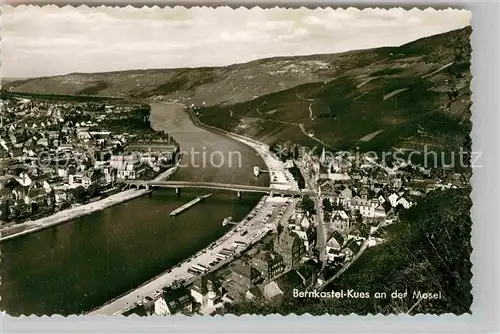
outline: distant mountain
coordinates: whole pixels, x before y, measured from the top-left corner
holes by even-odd
[[[16,81],[20,81],[27,80],[26,78],[14,78],[6,77],[2,77],[0,83],[2,86]]]
[[[360,50],[343,54],[272,58],[253,61],[248,63],[219,67],[186,68],[176,69],[157,69],[96,73],[74,73],[65,75],[32,79],[11,82],[5,86],[5,89],[16,92],[35,93],[39,94],[88,95],[142,97],[162,96],[168,98],[187,100],[191,103],[200,104],[205,101],[207,105],[230,104],[242,102],[267,94],[284,90],[304,83],[328,81],[340,74],[344,69],[363,65],[360,61],[367,63],[378,60],[377,55],[373,58],[364,56],[359,58],[355,55],[365,53]]]
[[[397,47],[387,47],[333,54],[271,58],[223,67],[146,70],[98,73],[75,73],[66,75],[17,81],[6,84],[5,89],[17,92],[104,96],[141,97],[161,97],[179,100],[187,104],[205,105],[200,110],[200,119],[205,123],[247,135],[269,143],[281,139],[289,139],[306,143],[323,143],[327,146],[344,149],[356,145],[364,148],[391,147],[411,148],[417,144],[427,143],[441,148],[452,149],[468,140],[470,129],[470,27],[425,38]]]

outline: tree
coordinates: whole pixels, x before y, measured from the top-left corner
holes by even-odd
[[[34,214],[38,212],[39,207],[38,203],[34,202],[32,202],[30,207],[31,209],[31,213]]]
[[[333,211],[333,207],[329,199],[328,198],[324,198],[323,201],[323,207],[324,211],[328,212],[332,212]]]
[[[301,202],[301,206],[303,209],[311,214],[314,214],[316,210],[315,209],[315,205],[313,200],[307,195],[306,195],[302,198]]]
[[[299,150],[298,145],[294,145],[294,148],[293,153],[294,159],[298,159],[299,157]]]
[[[98,196],[99,192],[98,186],[95,182],[91,184],[86,191],[86,192],[90,198],[93,198]]]
[[[55,192],[52,188],[48,196],[48,198],[47,205],[51,213],[52,212],[55,210],[56,199],[55,201]]]
[[[395,212],[398,213],[405,208],[403,206],[402,204],[397,204],[397,206],[395,208]]]
[[[277,229],[278,236],[281,234],[284,228],[282,224],[278,224]]]
[[[353,211],[352,216],[355,224],[358,226],[362,223],[363,219],[363,217],[358,209],[354,210]]]
[[[75,201],[80,203],[85,201],[88,197],[88,194],[85,188],[81,186],[78,187],[73,189],[72,192],[73,197]]]

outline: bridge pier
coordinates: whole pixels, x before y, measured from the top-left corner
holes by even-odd
[[[180,197],[181,193],[181,188],[179,187],[177,187],[175,188],[177,196]]]
[[[237,191],[237,195],[238,199],[241,199],[242,197],[242,192],[241,191]]]

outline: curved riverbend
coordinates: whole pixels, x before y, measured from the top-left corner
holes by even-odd
[[[241,220],[260,200],[260,195],[245,194],[242,200],[237,200],[233,192],[219,192],[176,217],[168,216],[171,211],[191,199],[207,192],[198,190],[183,191],[179,199],[172,190],[158,190],[149,195],[76,219],[71,222],[2,243],[2,263],[0,273],[2,279],[0,308],[12,315],[29,314],[60,314],[64,315],[84,313],[140,285],[194,254],[225,234],[229,228],[221,225],[222,219],[228,215]],[[151,122],[153,128],[166,131],[176,139],[184,150],[210,153],[216,151],[241,153],[242,165],[227,161],[220,167],[195,167],[202,163],[203,155],[192,158],[188,155],[183,157],[182,164],[172,179],[182,180],[193,179],[267,186],[269,182],[267,174],[255,179],[252,173],[254,164],[264,168],[265,164],[252,148],[219,134],[213,133],[195,126],[182,106],[159,103],[152,103]]]

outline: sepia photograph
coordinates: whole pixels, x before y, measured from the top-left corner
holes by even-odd
[[[253,8],[208,7],[14,6],[2,5],[2,70],[0,98],[0,236],[1,258],[0,310],[11,316],[48,315],[168,316],[173,315],[313,315],[470,314],[472,305],[471,180],[473,168],[481,168],[481,153],[471,150],[471,11],[461,9]]]

